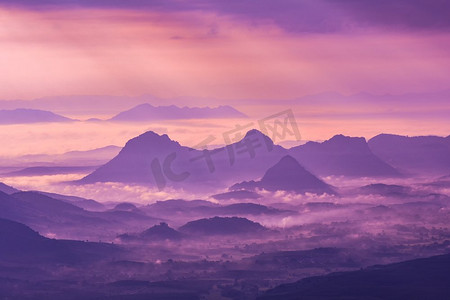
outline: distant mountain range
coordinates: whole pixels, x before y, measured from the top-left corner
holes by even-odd
[[[338,175],[360,177],[369,177],[384,176],[391,177],[401,175],[398,171],[378,157],[371,151],[364,138],[349,137],[341,135],[336,135],[330,139],[321,143],[311,142],[289,149],[289,153],[298,160],[301,165],[318,175],[324,176],[333,175]]]
[[[445,175],[450,173],[450,136],[445,137],[429,136],[424,136],[412,137],[388,134],[380,134],[369,140],[368,144],[373,153],[391,165],[404,172],[419,174],[430,173],[436,175]]]
[[[247,116],[230,106],[221,106],[213,108],[207,107],[179,107],[174,105],[168,106],[156,106],[146,103],[132,108],[132,109],[122,112],[108,120],[111,121],[136,122],[183,119],[226,118],[245,118]]]
[[[0,125],[19,124],[39,123],[60,122],[70,122],[77,121],[72,119],[53,113],[49,111],[30,109],[16,109],[12,110],[0,110]]]
[[[215,149],[210,151],[193,149],[181,145],[177,142],[172,140],[166,135],[159,135],[150,131],[128,141],[125,146],[116,157],[89,175],[79,181],[79,183],[110,182],[117,182],[138,183],[150,186],[163,188],[167,186],[180,187],[191,189],[200,187],[214,191],[221,187],[223,188],[235,183],[235,180],[243,180],[257,176],[265,171],[269,167],[278,161],[282,154],[286,154],[287,150],[274,144],[268,137],[256,130],[251,130],[241,140],[228,146]]]
[[[61,154],[40,154],[26,155],[3,160],[1,158],[0,161],[3,166],[11,166],[27,168],[36,167],[48,167],[51,169],[42,169],[43,172],[46,173],[52,170],[54,173],[55,169],[50,168],[71,167],[99,166],[107,162],[117,155],[120,151],[121,147],[111,145],[100,148],[82,151],[71,151]],[[38,169],[30,169],[39,175]],[[59,171],[64,171],[64,169],[60,169]]]
[[[297,166],[297,173],[308,172],[314,176],[327,176],[331,175],[377,177],[397,177],[401,175],[397,170],[379,158],[371,151],[363,138],[354,138],[338,135],[322,143],[311,142],[288,150],[273,143],[271,139],[257,130],[250,130],[242,139],[230,145],[212,150],[199,150],[185,147],[172,140],[166,135],[159,135],[150,131],[130,140],[115,158],[82,179],[77,183],[113,182],[136,183],[162,188],[168,186],[190,190],[199,189],[215,190],[228,187],[238,182],[258,179],[270,168],[280,161],[284,156],[289,155],[294,158],[278,167],[287,169],[279,171],[280,175],[291,167],[291,162],[297,160],[303,171]]]
[[[85,166],[70,167],[66,166],[60,167],[40,166],[42,167],[30,167],[15,171],[2,174],[2,175],[7,177],[28,176],[39,176],[48,175],[67,174],[71,174],[78,173],[85,174],[93,171],[97,168],[94,166],[89,166],[83,167]]]

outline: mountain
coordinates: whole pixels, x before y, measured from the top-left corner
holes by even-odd
[[[256,188],[264,189],[270,191],[286,191],[300,193],[307,193],[325,194],[323,193],[331,194],[335,194],[332,188],[327,184],[302,167],[292,156],[286,155],[276,164],[268,169],[260,181],[254,181],[244,182],[236,184],[231,187],[232,190],[238,190],[242,189],[247,190],[252,190]]]
[[[217,215],[227,215],[231,216],[248,215],[270,215],[287,213],[289,211],[284,211],[270,207],[258,204],[250,203],[236,203],[214,209]]]
[[[350,272],[334,273],[323,276],[306,278],[294,283],[284,284],[268,291],[258,298],[259,300],[282,299],[288,300],[301,299],[369,299],[433,299],[440,300],[449,299],[450,293],[450,254],[392,264],[371,267],[357,271]]]
[[[249,203],[237,203],[223,206],[212,202],[201,200],[185,201],[187,200],[168,200],[164,201],[159,201],[154,204],[148,205],[141,209],[151,215],[157,215],[163,218],[168,219],[174,222],[180,222],[180,220],[191,220],[195,218],[201,218],[217,216],[237,216],[260,215],[266,215],[287,214],[292,212],[285,210],[281,210],[259,204]]]
[[[55,165],[77,167],[94,166],[98,166],[104,164],[120,153],[121,147],[111,145],[100,148],[83,151],[71,151],[61,154],[52,155],[42,154],[26,155],[14,158],[12,162],[2,162],[3,164],[30,167],[43,167],[41,166],[54,167]]]
[[[129,110],[120,113],[110,119],[110,121],[141,122],[147,121],[164,120],[189,119],[220,118],[246,118],[247,116],[233,108],[229,106],[221,106],[213,108],[207,107],[179,107],[174,105],[168,106],[156,106],[146,103],[137,106]]]
[[[142,224],[156,223],[160,220],[153,218],[142,213],[116,211],[109,211],[99,212],[87,211],[73,204],[44,195],[38,192],[20,192],[10,195],[0,192],[0,218],[4,218],[25,224],[45,234],[55,234],[60,237],[90,238],[94,236],[108,236],[115,235],[116,232],[126,230],[134,230],[142,227]]]
[[[412,173],[429,173],[437,175],[447,175],[450,171],[450,137],[424,136],[411,137],[405,136],[386,134],[381,134],[370,139],[368,143],[371,150],[382,159],[391,165],[401,170]]]
[[[66,202],[81,208],[90,211],[103,211],[106,209],[104,205],[92,199],[87,199],[75,196],[62,195],[60,194],[45,192],[39,191],[35,191],[43,195],[59,200]]]
[[[0,248],[0,256],[2,259],[2,263],[7,262],[18,262],[22,264],[33,263],[60,263],[71,264],[85,262],[90,262],[107,259],[120,254],[120,249],[114,245],[98,243],[93,243],[65,240],[58,240],[45,238],[30,228],[20,223],[5,219],[0,219],[0,242],[2,246]]]
[[[253,199],[257,199],[263,197],[255,192],[243,190],[239,190],[237,191],[233,191],[217,194],[210,196],[214,199],[219,200],[238,200]]]
[[[267,229],[258,223],[249,220],[245,218],[233,217],[214,217],[214,218],[195,220],[188,223],[179,228],[179,231],[185,233],[195,235],[239,235],[259,233],[267,231]]]
[[[30,109],[16,109],[12,110],[0,110],[0,125],[17,124],[39,123],[44,122],[71,122],[75,120],[64,117],[60,115],[55,114],[49,111],[38,110]]]
[[[411,192],[412,192],[411,188],[405,186],[397,185],[391,185],[378,183],[376,184],[372,184],[363,186],[359,188],[358,187],[358,192],[364,194],[381,195],[385,196],[404,197],[408,197],[406,196],[412,197]]]
[[[114,182],[137,183],[162,189],[168,186],[198,191],[200,187],[205,190],[215,190],[219,188],[225,188],[237,180],[244,180],[258,176],[277,161],[287,150],[274,144],[268,137],[256,130],[250,130],[243,138],[227,146],[211,150],[198,150],[182,146],[177,142],[172,140],[166,135],[159,135],[150,131],[128,141],[119,154],[110,161],[79,181],[77,183]]]
[[[149,241],[176,240],[182,239],[184,235],[183,234],[168,226],[168,224],[162,221],[161,223],[150,228],[137,235],[133,235],[125,234],[118,236],[123,241],[138,241],[140,240]]]
[[[0,192],[2,192],[8,194],[12,194],[18,192],[19,192],[19,190],[5,184],[1,182],[0,183]]]
[[[45,166],[37,166],[35,167],[30,167],[26,168],[16,171],[6,173],[1,175],[9,177],[26,176],[40,176],[49,175],[68,174],[83,173],[85,174],[93,171],[97,167],[89,166],[80,166],[74,167],[64,166],[60,167],[56,166],[49,167]]]
[[[175,153],[184,158],[188,155],[190,148],[184,147],[177,142],[173,141],[166,135],[159,135],[150,131],[128,141],[119,154],[110,161],[82,179],[80,183],[109,182],[134,182],[152,184],[156,184],[152,174],[152,161],[164,161],[171,153]]]
[[[400,175],[398,171],[375,155],[370,149],[364,138],[350,137],[340,135],[336,135],[330,139],[321,143],[315,142],[310,142],[290,149],[289,152],[302,165],[313,173],[321,176],[336,175],[363,177],[369,177],[386,176],[391,177]]]

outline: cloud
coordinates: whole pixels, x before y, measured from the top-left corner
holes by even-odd
[[[144,1],[140,0],[115,1],[103,0],[59,0],[45,0],[37,2],[32,0],[17,0],[13,1],[0,1],[0,4],[25,7],[36,10],[40,10],[64,8],[88,8],[145,10],[163,12],[190,12],[194,11],[226,15],[247,20],[251,22],[261,22],[270,21],[287,31],[294,32],[339,32],[365,28],[386,28],[400,30],[443,30],[448,31],[450,27],[450,19],[447,14],[450,9],[450,2],[443,0],[402,0],[392,1],[382,0],[378,1],[364,0],[251,0],[244,1],[240,0],[195,0],[191,1],[163,0]]]

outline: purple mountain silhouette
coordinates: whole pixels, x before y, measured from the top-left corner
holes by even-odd
[[[203,219],[197,220],[189,222],[178,229],[181,232],[194,235],[234,235],[245,234],[260,233],[266,231],[267,229],[258,223],[249,220],[245,218],[233,217],[213,217],[215,218]]]
[[[243,118],[247,117],[246,115],[229,106],[221,106],[213,108],[207,107],[179,107],[174,105],[168,106],[156,106],[146,103],[137,106],[129,110],[120,113],[110,119],[110,121],[116,121],[137,122],[146,121],[163,120],[186,119],[220,118]]]
[[[213,195],[211,197],[217,200],[238,200],[253,199],[257,199],[263,197],[255,192],[242,190],[238,190],[236,191],[232,191]]]
[[[24,124],[29,123],[52,122],[70,122],[75,120],[58,115],[48,111],[29,109],[16,109],[14,110],[0,110],[0,124]]]
[[[146,241],[151,241],[174,240],[178,240],[182,239],[184,235],[176,230],[172,228],[165,222],[161,222],[161,223],[150,228],[136,235],[128,234],[123,234],[118,237],[123,241],[137,241],[141,240]]]
[[[324,176],[333,175],[356,176],[372,177],[381,176],[400,176],[398,171],[375,155],[369,148],[364,138],[348,137],[341,135],[337,135],[322,143],[310,142],[290,149],[289,153],[299,161],[304,167],[318,175]]]
[[[387,134],[381,134],[369,140],[369,147],[379,157],[398,169],[413,173],[432,173],[438,175],[444,175],[450,173],[450,137],[424,136],[411,137]]]
[[[142,213],[119,211],[94,212],[85,210],[73,204],[44,195],[38,192],[20,192],[10,195],[0,192],[0,218],[3,218],[26,224],[26,225],[43,232],[51,232],[63,237],[83,237],[87,236],[98,227],[102,227],[102,233],[110,233],[127,228],[134,228],[137,222],[157,223],[159,219],[152,218]]]
[[[239,141],[228,146],[210,150],[197,150],[183,146],[172,140],[166,135],[159,135],[150,131],[130,140],[116,157],[78,182],[83,183],[106,182],[116,182],[137,183],[160,187],[171,186],[179,188],[194,189],[201,187],[212,189],[223,188],[228,186],[237,180],[244,180],[258,176],[277,161],[287,150],[274,144],[268,137],[256,130],[251,130]]]
[[[12,187],[1,182],[0,183],[0,192],[2,192],[8,194],[12,194],[18,192],[19,192],[19,190],[14,188],[15,187]]]
[[[38,263],[59,263],[72,264],[107,259],[120,253],[120,249],[113,245],[108,244],[83,242],[77,241],[48,239],[40,235],[27,226],[20,223],[5,219],[0,219],[0,240],[2,245],[0,248],[0,256],[3,262]]]
[[[271,191],[287,191],[299,193],[307,193],[305,192],[320,194],[326,193],[331,194],[335,193],[331,187],[308,171],[303,167],[291,156],[287,155],[282,158],[279,162],[272,167],[268,169],[260,181],[254,181],[244,182],[236,184],[231,187],[232,190],[238,190],[242,189],[247,190],[252,190],[256,188],[259,188]]]

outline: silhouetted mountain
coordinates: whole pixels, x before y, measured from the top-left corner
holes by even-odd
[[[193,200],[189,201],[185,200],[178,199],[172,200],[158,201],[153,204],[149,204],[141,209],[151,214],[158,215],[184,214],[197,209],[218,207],[219,205],[208,201],[202,200]]]
[[[41,166],[37,166],[35,167],[31,167],[25,168],[21,170],[7,173],[3,175],[10,177],[23,176],[33,176],[56,175],[61,174],[88,173],[94,171],[97,167],[89,166],[77,166],[73,167],[67,166],[60,167],[56,166],[51,167]]]
[[[19,192],[19,190],[5,184],[1,182],[0,183],[0,191],[7,194],[12,194],[18,192]]]
[[[48,111],[28,109],[16,109],[14,110],[0,110],[0,124],[24,124],[29,123],[52,122],[70,122],[74,120],[58,115]]]
[[[115,158],[92,173],[79,181],[79,183],[109,182],[144,183],[149,186],[162,188],[169,186],[178,188],[198,190],[200,188],[214,190],[228,186],[236,180],[243,180],[256,177],[276,162],[287,150],[279,146],[274,145],[271,139],[256,130],[251,130],[239,141],[226,147],[219,148],[212,150],[197,150],[182,146],[165,135],[159,135],[153,132],[147,132],[127,142],[125,146]]]
[[[5,219],[0,219],[0,242],[2,246],[0,248],[0,255],[2,263],[9,262],[18,262],[22,264],[33,263],[66,263],[71,264],[75,263],[88,262],[107,259],[119,254],[120,250],[115,246],[109,244],[93,243],[65,240],[59,240],[49,239],[42,236],[28,227],[20,223]]]
[[[178,154],[178,157],[185,157],[188,155],[190,148],[184,147],[172,140],[166,135],[159,135],[150,131],[128,141],[119,154],[106,164],[102,166],[89,175],[85,177],[81,180],[82,183],[105,182],[130,182],[147,183],[148,185],[155,184],[155,180],[152,173],[152,161],[157,161],[162,162],[172,153]]]
[[[341,135],[337,135],[322,143],[310,142],[290,149],[289,153],[298,160],[299,163],[312,172],[318,175],[324,176],[333,175],[356,176],[370,177],[379,176],[399,176],[399,172],[376,156],[369,148],[364,138],[348,137]]]
[[[168,106],[156,106],[146,103],[137,106],[129,110],[120,113],[110,119],[110,121],[116,121],[137,122],[161,120],[190,119],[217,118],[243,118],[247,116],[233,108],[229,106],[220,106],[215,108],[203,107],[178,107],[174,105]]]
[[[376,155],[391,165],[401,170],[413,173],[430,173],[438,175],[447,175],[450,171],[450,137],[445,138],[434,136],[420,136],[414,137],[386,134],[381,134],[369,140],[369,147]]]
[[[235,200],[256,199],[263,197],[257,193],[251,191],[239,190],[237,191],[232,191],[214,195],[212,196],[211,197],[217,200],[231,200],[235,199]]]
[[[203,219],[197,220],[189,222],[178,229],[182,232],[195,235],[230,235],[253,234],[260,233],[266,231],[267,229],[258,223],[249,220],[245,218],[233,217],[213,217],[215,218]]]
[[[113,210],[120,211],[136,211],[138,210],[137,206],[131,203],[124,202],[116,205],[113,209]]]
[[[44,192],[40,191],[35,191],[46,196],[69,203],[86,210],[91,211],[103,211],[106,209],[104,205],[92,199],[87,199],[75,196],[62,195],[60,194]]]
[[[140,213],[116,211],[96,212],[87,211],[79,207],[67,202],[49,197],[38,192],[20,192],[10,195],[0,192],[0,218],[10,219],[27,225],[44,233],[50,233],[65,237],[88,237],[92,234],[100,234],[94,232],[99,228],[103,228],[100,235],[109,234],[118,230],[130,229],[141,226],[141,222],[151,223],[155,223],[159,220]]]
[[[305,192],[320,194],[326,193],[331,194],[335,193],[331,187],[305,169],[292,157],[288,155],[284,157],[275,165],[268,170],[260,181],[254,181],[238,183],[231,187],[231,189],[253,189],[258,188],[270,191],[286,191],[300,193],[307,193]]]
[[[162,221],[161,223],[150,228],[137,235],[124,234],[119,236],[120,239],[124,241],[151,241],[172,240],[178,240],[183,238],[183,234],[168,226],[168,224]]]
[[[370,267],[359,271],[338,273],[334,273],[324,276],[306,278],[295,283],[281,285],[268,291],[258,299],[262,300],[277,299],[291,300],[296,299],[398,299],[433,299],[440,300],[449,299],[450,293],[450,254],[419,259],[387,265]]]
[[[284,211],[266,206],[258,204],[250,203],[235,203],[237,204],[232,204],[218,208],[214,209],[214,210],[217,215],[232,215],[236,216],[241,215],[269,215],[286,213],[289,211]]]
[[[157,215],[165,218],[172,219],[175,217],[178,219],[183,218],[187,218],[191,219],[197,217],[226,216],[266,215],[285,214],[293,212],[285,210],[281,210],[259,204],[249,203],[238,203],[224,206],[207,201],[201,200],[185,201],[187,200],[169,200],[165,201],[160,201],[142,208],[145,211],[152,215]]]
[[[357,190],[361,193],[366,194],[370,194],[388,196],[408,196],[411,191],[411,188],[403,186],[397,185],[380,184],[382,183],[378,184],[372,184],[361,187]]]

